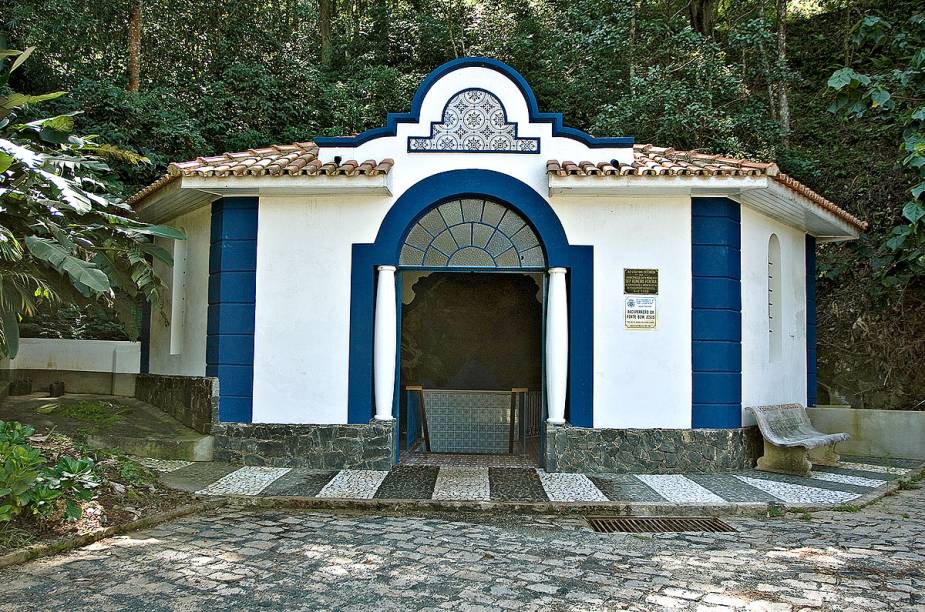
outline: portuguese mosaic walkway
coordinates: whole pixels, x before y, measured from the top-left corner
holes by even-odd
[[[250,466],[243,467],[220,463],[193,463],[180,461],[142,460],[150,466],[161,471],[167,484],[205,495],[311,497],[337,499],[417,500],[539,503],[544,502],[645,502],[659,504],[731,504],[754,503],[821,507],[848,504],[885,488],[888,482],[917,471],[922,464],[912,460],[847,457],[836,467],[816,466],[811,477],[788,476],[752,470],[726,474],[691,474],[679,475],[547,473],[541,469],[529,468],[417,465],[399,465],[388,471],[362,470],[323,471],[306,469]]]
[[[0,610],[223,610],[227,609],[450,610],[735,610],[795,612],[799,610],[925,610],[925,489],[899,491],[857,512],[826,511],[773,518],[735,516],[725,519],[737,532],[717,533],[605,534],[592,532],[580,516],[508,515],[471,513],[408,514],[375,512],[288,511],[230,508],[182,519],[0,572]]]

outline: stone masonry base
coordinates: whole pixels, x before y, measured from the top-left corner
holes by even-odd
[[[304,424],[262,424],[216,423],[212,425],[212,433],[215,438],[215,460],[255,466],[296,467],[315,469],[352,469],[389,470],[392,464],[394,436],[394,421],[374,421],[367,424],[338,424],[326,425]]]
[[[659,473],[724,472],[751,468],[761,453],[761,437],[757,427],[730,429],[596,429],[546,425],[546,470],[550,472],[613,473]]]

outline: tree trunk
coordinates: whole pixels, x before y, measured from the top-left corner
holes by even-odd
[[[708,36],[712,35],[713,28],[715,23],[718,0],[690,0],[688,6],[689,15],[692,29],[701,34]]]
[[[779,114],[783,137],[784,144],[788,143],[790,131],[790,114],[788,98],[788,91],[786,75],[786,30],[787,0],[777,0],[778,26],[778,58],[780,75],[778,94],[779,110]]]
[[[330,68],[332,64],[333,60],[332,22],[336,8],[335,5],[335,0],[318,0],[319,14],[319,31],[321,43],[321,63],[324,68]]]
[[[131,92],[138,92],[140,87],[140,73],[141,51],[142,27],[142,0],[133,0],[131,8],[129,27],[128,56],[128,81],[127,90]]]

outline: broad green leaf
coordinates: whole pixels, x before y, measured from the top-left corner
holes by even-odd
[[[55,99],[65,95],[65,91],[58,91],[37,95],[28,95],[14,92],[0,97],[0,118],[5,117],[14,110],[30,104],[36,104],[41,102]]]
[[[889,101],[891,97],[890,93],[885,90],[881,88],[876,88],[871,91],[870,97],[872,102],[872,107],[881,107]]]
[[[71,255],[57,243],[35,236],[28,236],[25,240],[27,247],[32,255],[39,259],[48,263],[57,270],[68,275],[77,289],[85,293],[84,289],[100,293],[109,291],[111,287],[108,277],[104,272],[92,264]]]
[[[923,181],[913,187],[911,191],[914,198],[919,198],[925,190],[925,181]]]
[[[915,223],[925,216],[925,207],[920,202],[914,201],[910,201],[905,204],[902,211],[903,216],[912,223]],[[921,184],[925,186],[925,183]]]
[[[172,254],[162,247],[159,246],[152,243],[145,243],[140,245],[141,250],[146,253],[155,257],[169,266],[173,266],[173,259]]]
[[[0,151],[0,173],[6,172],[13,164],[14,158],[6,153]]]
[[[32,46],[27,48],[21,53],[18,56],[11,66],[9,70],[10,73],[14,72],[19,66],[23,64],[34,51],[36,47]]]
[[[18,352],[20,335],[19,332],[19,320],[18,313],[14,309],[4,306],[2,312],[0,312],[0,325],[2,325],[3,340],[6,348],[7,356],[12,359],[15,358]]]
[[[185,240],[186,236],[184,232],[166,225],[148,225],[135,228],[131,228],[131,231],[137,232],[142,234],[177,240]]]

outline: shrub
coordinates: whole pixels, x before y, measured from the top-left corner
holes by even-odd
[[[6,523],[21,515],[48,517],[63,501],[65,518],[75,520],[81,516],[81,509],[77,502],[89,500],[100,483],[93,460],[88,458],[61,457],[55,465],[48,466],[46,457],[39,451],[28,444],[28,439],[34,432],[34,428],[15,422],[0,421],[0,523]]]

